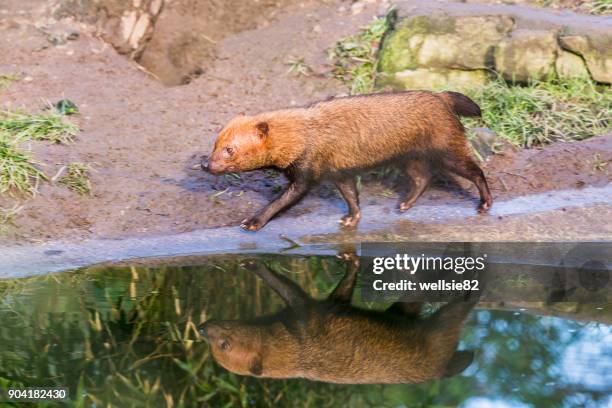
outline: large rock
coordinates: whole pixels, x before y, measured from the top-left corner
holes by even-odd
[[[382,84],[387,85],[400,89],[425,89],[429,90],[452,89],[471,88],[484,85],[488,80],[488,73],[484,70],[470,70],[472,71],[449,69],[438,69],[418,68],[390,74],[379,82]]]
[[[551,74],[554,73],[556,57],[558,52],[558,48],[556,32],[552,31],[519,29],[512,32],[511,36],[501,41],[495,52],[495,69],[507,80],[511,80],[521,82],[526,82],[531,79],[543,80]]]
[[[581,35],[577,35],[559,36],[559,42],[561,47],[582,56],[586,62],[589,71],[593,79],[599,82],[608,83],[612,83],[612,30],[610,36],[597,36],[597,37]]]
[[[507,16],[426,16],[422,15],[405,19],[399,22],[394,31],[386,38],[382,51],[380,69],[385,72],[396,72],[424,67],[431,68],[454,68],[466,70],[493,68],[493,50],[497,43],[511,31],[513,26],[513,20]]]
[[[560,78],[589,78],[589,72],[583,58],[571,52],[560,50],[555,63],[556,71]]]

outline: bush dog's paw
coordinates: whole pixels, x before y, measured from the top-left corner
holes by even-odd
[[[251,259],[247,259],[242,262],[241,261],[241,266],[248,270],[252,270],[250,271],[257,269],[257,267],[258,265],[256,260]]]
[[[402,202],[399,206],[399,211],[402,213],[406,211],[411,208],[414,204],[415,203],[410,203]]]
[[[252,217],[242,221],[241,225],[240,225],[242,229],[249,231],[257,231],[261,229],[266,223],[258,218],[259,217]]]
[[[342,226],[347,227],[356,227],[360,220],[362,214],[358,214],[353,216],[349,215],[346,215],[339,221]]]
[[[339,258],[346,262],[352,263],[357,266],[359,265],[360,259],[358,255],[354,252],[351,252],[347,251],[348,252],[343,252],[338,255],[338,259]]]
[[[477,209],[478,213],[483,214],[487,212],[491,208],[491,204],[492,203],[484,201],[486,202],[481,202]]]

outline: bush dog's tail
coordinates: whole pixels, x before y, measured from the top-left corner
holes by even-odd
[[[481,117],[481,110],[479,106],[472,100],[467,96],[457,92],[448,91],[438,94],[451,108],[458,116],[473,117]]]

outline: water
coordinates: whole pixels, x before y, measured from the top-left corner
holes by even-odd
[[[458,344],[451,349],[474,351],[474,361],[448,378],[434,378],[419,384],[334,384],[303,379],[271,379],[233,374],[214,360],[202,330],[204,322],[240,319],[244,327],[252,327],[253,319],[283,310],[285,303],[269,286],[274,276],[288,277],[314,299],[326,299],[345,275],[345,264],[335,257],[259,256],[250,269],[244,267],[244,256],[176,259],[170,262],[106,267],[100,266],[30,278],[0,281],[0,386],[68,386],[71,405],[86,406],[271,406],[457,406],[542,407],[609,406],[612,402],[612,333],[610,308],[587,304],[531,304],[532,314],[519,307],[480,304],[473,310],[463,309],[465,324]],[[392,334],[381,340],[367,330],[353,328],[343,335],[355,344],[371,342],[366,354],[372,366],[382,366],[380,374],[394,373],[401,358],[390,354],[388,347],[377,350],[374,342],[391,341]],[[321,350],[311,349],[312,358],[325,351],[327,361],[335,361],[345,349],[341,340],[320,345]],[[339,383],[351,376],[363,379],[349,363],[337,366],[332,379]],[[355,290],[352,306],[381,312],[390,305],[364,303]],[[268,351],[282,357],[284,347],[275,339],[268,339]],[[265,282],[254,271],[263,271],[263,261],[277,275],[264,274]],[[452,336],[450,326],[436,327],[444,340]],[[392,316],[396,325],[410,329],[412,323]],[[289,373],[293,353],[287,354],[284,370]],[[266,375],[272,365],[265,357],[261,368]],[[301,335],[309,337],[315,329],[309,325]],[[342,318],[353,316],[353,309],[343,309]],[[433,307],[426,306],[425,319],[432,317]],[[209,341],[218,345],[219,338],[208,332]],[[418,337],[405,350],[417,350]],[[407,372],[419,376],[416,362]],[[563,314],[565,318],[541,316],[545,314]],[[231,350],[239,350],[234,338]],[[293,307],[300,314],[302,306]]]

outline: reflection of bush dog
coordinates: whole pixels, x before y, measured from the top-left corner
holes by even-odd
[[[237,374],[277,378],[304,378],[334,383],[416,383],[458,374],[472,363],[473,351],[456,351],[463,323],[476,301],[452,301],[428,317],[420,317],[421,303],[396,303],[384,312],[362,310],[351,306],[351,298],[358,270],[358,258],[353,254],[349,259],[346,274],[328,298],[321,301],[313,300],[293,281],[272,271],[266,265],[250,263],[246,266],[262,278],[287,304],[286,308],[275,314],[249,320],[207,321],[201,331],[208,341],[213,358],[225,368]]]
[[[492,206],[492,198],[483,173],[472,157],[470,147],[458,116],[481,116],[480,107],[466,96],[455,92],[436,93],[423,91],[411,91],[398,93],[376,94],[333,99],[314,104],[306,108],[287,109],[250,116],[237,116],[221,131],[207,167],[211,173],[247,171],[265,167],[275,167],[284,171],[292,182],[282,195],[252,217],[243,221],[242,228],[257,231],[279,212],[294,204],[306,194],[311,187],[326,177],[332,178],[347,204],[349,212],[341,221],[344,226],[356,226],[361,217],[355,175],[362,170],[385,164],[397,165],[410,178],[411,192],[400,205],[400,212],[411,208],[429,185],[433,172],[444,169],[472,181],[478,188],[481,201],[477,211],[485,212]]]

